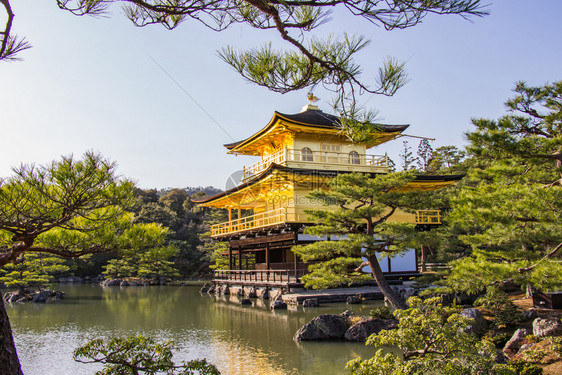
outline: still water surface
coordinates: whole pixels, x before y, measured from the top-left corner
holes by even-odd
[[[366,357],[375,351],[359,343],[331,342],[312,342],[296,343],[291,338],[297,330],[316,315],[330,313],[339,313],[347,309],[346,304],[327,304],[320,307],[273,312],[268,309],[269,301],[254,300],[254,306],[244,307],[236,303],[236,297],[219,298],[212,295],[200,294],[197,287],[116,287],[102,288],[96,285],[58,286],[66,295],[63,301],[44,304],[6,304],[13,329],[19,356],[25,375],[92,374],[101,367],[91,364],[81,364],[73,361],[72,353],[75,348],[92,339],[141,334],[161,340],[174,340],[178,346],[173,359],[177,361],[205,357],[217,366],[223,375],[236,374],[300,374],[345,374],[345,362],[357,356]],[[367,315],[374,305],[353,305],[355,314]]]

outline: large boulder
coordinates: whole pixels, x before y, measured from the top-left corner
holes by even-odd
[[[397,321],[393,319],[383,319],[365,318],[349,327],[345,333],[344,338],[349,341],[363,342],[372,334],[378,333],[382,330],[396,329],[398,325]]]
[[[314,318],[308,323],[302,326],[296,333],[293,338],[293,340],[298,341],[321,340],[326,340],[343,339],[346,332],[350,325],[349,314],[348,312],[337,315],[327,314],[320,315]]]
[[[468,308],[461,311],[461,315],[466,318],[471,319],[470,325],[462,330],[464,332],[479,335],[485,332],[487,328],[488,324],[484,318],[481,312],[477,309],[472,308]]]
[[[532,322],[533,332],[534,336],[538,338],[548,336],[555,336],[562,335],[562,324],[559,320],[555,319],[545,319],[537,318]]]
[[[525,336],[529,335],[529,331],[525,328],[521,328],[516,330],[511,338],[505,345],[502,352],[508,356],[512,356],[518,352],[520,348],[526,341]]]

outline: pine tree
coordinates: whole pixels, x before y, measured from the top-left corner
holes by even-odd
[[[433,150],[428,139],[422,139],[418,146],[417,155],[417,159],[418,169],[423,172],[428,172],[430,163],[431,163],[433,155]]]
[[[418,159],[414,157],[410,147],[408,143],[408,141],[403,141],[403,148],[400,154],[399,155],[401,163],[401,166],[402,170],[407,171],[413,169],[414,169],[414,164]]]
[[[313,218],[317,225],[307,228],[307,233],[323,236],[327,235],[342,237],[340,241],[321,241],[308,245],[294,247],[293,251],[305,262],[314,261],[309,267],[309,273],[302,278],[306,285],[318,289],[338,286],[374,278],[384,295],[394,307],[402,309],[408,307],[405,303],[387,283],[376,257],[387,255],[392,257],[400,254],[418,244],[418,237],[423,234],[416,230],[414,225],[389,221],[390,217],[399,210],[410,212],[417,209],[427,209],[430,204],[430,192],[412,191],[403,191],[399,189],[414,178],[412,172],[398,172],[385,175],[370,176],[361,174],[352,174],[340,175],[332,181],[329,191],[314,191],[310,197],[333,207],[329,209],[307,211],[309,218]],[[359,271],[365,264],[371,268],[371,275],[366,275]]]
[[[9,263],[0,269],[0,283],[4,284],[8,287],[14,287],[18,289],[21,295],[25,289],[31,287],[43,287],[52,282],[55,275],[68,271],[69,267],[65,265],[62,258],[46,254],[38,253],[34,253],[22,255],[21,262]]]
[[[87,152],[80,161],[70,156],[43,166],[25,165],[14,169],[13,176],[0,180],[0,267],[4,268],[9,264],[16,265],[38,253],[71,258],[107,252],[117,252],[133,248],[149,248],[158,244],[167,231],[155,224],[133,224],[133,215],[125,210],[133,201],[133,183],[117,176],[115,164],[92,152]],[[0,297],[0,374],[21,374],[21,369],[12,337],[10,323]]]
[[[465,152],[454,146],[442,146],[433,151],[432,151],[427,171],[428,173],[435,174],[465,173],[462,163],[465,157]]]
[[[453,210],[450,217],[467,232],[460,238],[472,247],[472,256],[452,263],[453,269],[448,281],[454,288],[473,292],[481,290],[485,285],[513,282],[523,286],[529,285],[546,290],[562,290],[562,265],[559,261],[562,254],[562,233],[560,224],[562,220],[562,112],[562,81],[538,87],[531,87],[521,82],[514,88],[517,95],[506,103],[509,113],[496,121],[483,119],[472,120],[477,129],[467,135],[470,142],[469,151],[473,157],[467,183],[453,202]]]

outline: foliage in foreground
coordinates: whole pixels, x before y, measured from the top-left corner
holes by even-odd
[[[369,337],[366,345],[379,346],[395,346],[400,350],[401,355],[379,348],[372,358],[365,360],[358,358],[348,362],[347,369],[354,375],[451,374],[517,374],[516,369],[508,364],[498,364],[494,362],[496,351],[493,343],[486,340],[480,340],[475,336],[461,330],[470,324],[470,320],[461,315],[458,308],[441,306],[439,298],[431,298],[424,301],[417,297],[413,297],[407,300],[411,308],[404,310],[395,310],[394,315],[399,321],[399,329],[382,331]]]
[[[201,360],[184,361],[181,365],[175,365],[172,359],[172,351],[174,344],[171,340],[164,343],[156,343],[153,339],[141,336],[133,336],[126,338],[113,338],[107,341],[100,339],[95,339],[76,349],[74,353],[74,360],[83,363],[99,363],[104,364],[103,370],[96,372],[96,375],[130,375],[144,374],[148,375],[164,373],[168,375],[189,375],[193,374],[208,375],[219,375],[220,373],[215,366],[209,363],[205,359]]]

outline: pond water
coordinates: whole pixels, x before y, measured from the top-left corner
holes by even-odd
[[[205,357],[219,368],[222,374],[320,374],[325,375],[346,373],[344,368],[347,361],[357,356],[366,357],[374,353],[374,349],[361,343],[331,342],[293,342],[292,337],[297,330],[316,315],[328,313],[339,313],[347,309],[346,304],[328,304],[315,308],[299,308],[273,312],[269,310],[269,301],[254,300],[254,306],[242,307],[235,297],[220,298],[213,295],[199,294],[199,287],[111,287],[105,288],[95,285],[70,285],[57,287],[66,293],[64,300],[45,304],[6,304],[23,370],[26,375],[92,374],[100,369],[99,365],[76,363],[72,357],[73,350],[91,339],[140,334],[153,337],[158,340],[175,340],[177,347],[173,357],[175,361]],[[375,306],[371,304],[353,305],[354,313],[366,315]]]

